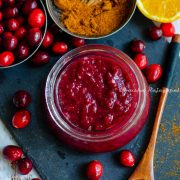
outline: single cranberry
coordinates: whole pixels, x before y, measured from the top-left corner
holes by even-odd
[[[23,60],[29,56],[29,46],[25,43],[20,43],[17,47],[15,52],[15,56],[21,60]]]
[[[16,20],[19,22],[20,27],[25,21],[24,18],[22,16],[18,16],[17,18],[16,16]]]
[[[96,160],[91,161],[89,164],[88,164],[86,173],[88,178],[88,179],[92,180],[96,180],[100,179],[101,175],[102,177],[103,172],[103,168],[102,164],[98,161]]]
[[[0,21],[2,21],[3,17],[3,15],[1,11],[0,12]]]
[[[66,43],[64,42],[55,42],[52,47],[52,51],[54,54],[61,55],[67,52],[68,51],[68,47]]]
[[[142,70],[147,67],[148,63],[148,59],[146,55],[141,53],[137,54],[136,54],[134,58],[134,60],[137,66]]]
[[[42,45],[43,48],[47,48],[51,46],[54,40],[54,37],[52,33],[48,30],[47,29],[45,36],[43,40]]]
[[[12,119],[12,123],[13,127],[18,129],[26,127],[30,122],[31,116],[30,112],[27,110],[21,110],[17,111],[14,115]]]
[[[0,66],[1,66],[5,67],[10,65],[13,64],[14,60],[14,56],[12,52],[8,51],[3,51],[5,52],[0,53]]]
[[[3,33],[3,38],[4,40],[10,36],[12,36],[12,33],[11,32],[7,32],[7,31]]]
[[[162,75],[162,67],[158,64],[152,64],[150,65],[146,68],[144,72],[145,72],[145,76],[147,80],[148,83],[154,83],[160,79]]]
[[[30,93],[24,90],[20,90],[16,92],[13,98],[13,102],[16,107],[19,108],[24,108],[28,106],[31,102],[32,101]]]
[[[33,56],[32,60],[33,64],[37,65],[37,66],[41,65],[46,64],[50,61],[50,56],[48,52],[41,51],[37,51],[35,55]]]
[[[132,152],[128,150],[124,150],[120,152],[119,161],[121,165],[128,167],[133,167],[135,164],[135,158]]]
[[[23,13],[27,15],[28,14],[34,9],[38,7],[38,5],[36,1],[37,0],[29,0],[25,2],[23,9],[22,8]]]
[[[20,27],[20,28],[16,30],[14,34],[18,39],[22,39],[24,36],[25,38],[26,30],[24,27]]]
[[[2,0],[0,0],[0,7],[1,9],[3,4]]]
[[[13,6],[15,4],[15,0],[3,0],[3,4],[6,6]]]
[[[131,44],[131,50],[136,53],[142,53],[144,51],[145,47],[145,45],[143,41],[139,40],[133,40]]]
[[[16,37],[12,35],[13,36],[8,36],[8,37],[4,39],[4,44],[3,42],[4,48],[5,50],[9,51],[13,51],[16,47],[18,43],[18,41]]]
[[[32,170],[33,166],[32,161],[31,160],[27,158],[22,158],[24,159],[20,159],[18,162],[18,170],[20,174],[25,175],[26,175]]]
[[[30,46],[38,46],[42,39],[42,34],[40,29],[38,28],[34,28],[30,29],[29,31],[27,31],[26,35],[27,41]]]
[[[3,150],[3,154],[6,159],[10,161],[16,161],[22,158],[23,154],[23,152],[21,148],[17,146],[11,145],[6,146]]]
[[[19,23],[16,19],[12,18],[13,19],[9,19],[7,22],[6,26],[7,30],[12,31],[16,31],[19,27]]]
[[[18,8],[16,7],[8,7],[7,9],[6,7],[3,11],[3,17],[6,19],[13,18],[17,16],[18,14]]]
[[[0,36],[4,31],[4,26],[3,28],[2,24],[0,24]]]
[[[161,28],[157,27],[158,26],[154,26],[150,28],[149,31],[149,36],[151,39],[152,40],[159,40],[162,36],[162,32]]]
[[[81,38],[73,37],[72,40],[72,45],[75,47],[79,47],[84,45],[85,44],[85,40]]]
[[[35,28],[39,28],[43,27],[44,24],[46,19],[44,12],[40,9],[35,9],[31,11],[28,18],[28,23],[31,27]]]
[[[174,36],[175,32],[175,28],[173,24],[171,23],[162,23],[161,26],[162,31],[164,36],[169,37],[170,37]]]

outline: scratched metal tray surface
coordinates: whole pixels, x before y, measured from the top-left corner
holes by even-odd
[[[86,164],[90,161],[96,159],[101,161],[104,166],[104,172],[102,180],[126,180],[130,176],[134,169],[121,167],[118,162],[118,154],[121,149],[113,152],[98,154],[90,154],[78,152],[69,148],[58,140],[46,125],[43,106],[43,97],[44,83],[49,72],[52,67],[59,58],[51,56],[51,63],[39,68],[33,67],[27,62],[17,67],[0,71],[0,116],[5,124],[8,128],[19,144],[33,161],[35,167],[43,180],[81,180],[85,179],[84,170]],[[179,172],[179,161],[178,159],[180,139],[178,138],[179,128],[179,119],[180,94],[176,92],[172,92],[169,96],[163,117],[161,125],[156,149],[154,166],[155,170],[155,179],[160,180],[178,180],[180,175]],[[129,54],[129,42],[135,38],[143,39],[146,43],[146,48],[145,52],[149,59],[149,63],[160,63],[164,67],[166,63],[165,56],[166,58],[168,44],[164,39],[154,42],[148,40],[146,33],[148,28],[153,24],[149,21],[138,12],[136,12],[132,19],[124,29],[112,36],[104,39],[88,41],[88,43],[96,43],[109,45],[124,51]],[[20,89],[24,89],[31,92],[33,100],[28,109],[32,112],[32,120],[29,126],[23,129],[19,130],[14,129],[11,125],[11,120],[13,113],[17,110],[13,107],[12,100],[13,93]],[[136,157],[138,163],[142,156],[147,146],[151,132],[156,110],[159,97],[159,93],[153,92],[151,94],[151,108],[149,117],[145,126],[138,136],[122,149],[129,149],[133,151]],[[180,86],[180,63],[178,63],[175,72],[172,86],[172,90],[177,90]],[[161,81],[150,87],[154,90],[161,87]]]

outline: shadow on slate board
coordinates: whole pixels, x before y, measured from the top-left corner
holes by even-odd
[[[43,180],[81,180],[86,178],[83,173],[86,163],[94,159],[100,160],[104,166],[104,174],[101,180],[126,180],[134,170],[134,168],[125,168],[120,166],[117,159],[119,150],[112,152],[101,154],[91,154],[81,153],[71,149],[62,144],[46,127],[42,104],[43,100],[42,98],[44,82],[51,68],[60,57],[51,57],[51,63],[39,68],[32,67],[28,62],[14,68],[0,71],[0,116],[19,144],[33,161],[35,167]],[[177,152],[177,146],[167,139],[169,131],[171,131],[171,123],[177,123],[177,119],[179,108],[179,94],[173,92],[169,97],[163,119],[164,126],[167,126],[167,130],[163,127],[159,134],[160,140],[157,144],[155,163],[155,178],[160,180],[173,179],[178,179],[178,169],[176,169],[176,153],[171,152]],[[144,33],[152,24],[137,11],[132,19],[129,23],[123,30],[112,36],[104,39],[90,41],[87,43],[93,43],[106,44],[122,50],[128,53],[128,46],[130,41],[135,38],[143,39],[146,43],[146,48],[145,53],[148,55],[150,64],[155,63],[165,64],[165,59],[167,48],[167,44],[164,39],[164,38],[156,42],[149,41]],[[26,129],[17,130],[12,127],[10,122],[13,114],[16,110],[12,104],[12,96],[18,89],[24,89],[32,93],[33,102],[29,108],[32,114],[32,120],[30,125]],[[124,148],[132,150],[137,158],[137,163],[138,163],[144,152],[148,143],[155,115],[159,95],[153,92],[151,96],[152,98],[150,115],[144,128],[138,136]],[[178,87],[180,84],[178,77],[180,69],[179,64],[178,64],[174,78],[173,87]],[[154,88],[161,87],[161,82],[151,86]]]

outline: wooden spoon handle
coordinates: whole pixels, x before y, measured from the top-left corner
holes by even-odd
[[[158,131],[160,123],[164,109],[166,102],[169,90],[169,89],[164,87],[162,90],[162,91],[158,107],[154,124],[152,133],[149,144],[145,153],[137,168],[136,168],[134,172],[129,179],[130,180],[154,180],[153,165],[153,161],[154,153]]]

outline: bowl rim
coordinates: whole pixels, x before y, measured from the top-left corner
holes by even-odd
[[[45,6],[43,2],[41,1],[43,0],[39,0],[40,3],[42,7],[45,14],[45,21],[44,32],[42,38],[42,39],[39,44],[36,48],[28,57],[21,61],[17,63],[13,64],[9,66],[3,67],[4,66],[0,66],[0,70],[5,69],[7,69],[15,67],[19,65],[20,65],[28,60],[37,52],[41,45],[44,39],[47,29],[47,22],[48,22],[47,18],[47,14]]]
[[[100,36],[94,36],[90,37],[81,35],[75,34],[71,32],[64,27],[60,25],[61,24],[57,22],[51,10],[52,9],[50,4],[49,2],[53,0],[46,0],[46,6],[49,14],[54,23],[63,31],[70,35],[74,37],[86,39],[92,40],[105,38],[115,34],[116,33],[123,29],[128,23],[131,19],[135,12],[137,5],[136,7],[137,1],[138,0],[132,0],[133,7],[132,10],[127,17],[127,18],[120,26],[120,27],[108,34]]]

